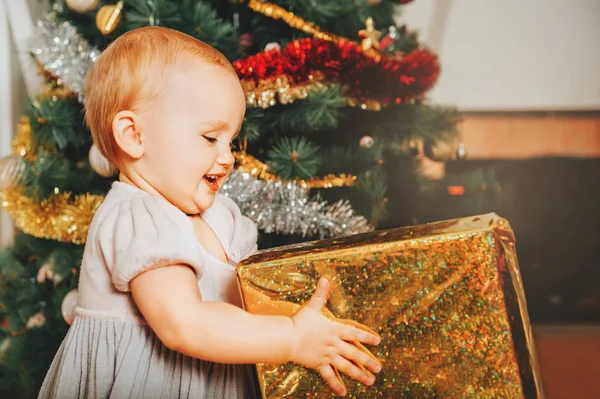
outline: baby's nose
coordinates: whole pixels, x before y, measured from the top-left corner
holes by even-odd
[[[235,159],[230,149],[228,149],[220,154],[217,160],[218,164],[229,166],[234,164],[235,160]]]

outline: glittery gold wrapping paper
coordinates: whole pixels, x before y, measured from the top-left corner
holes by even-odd
[[[543,398],[541,384],[516,254],[514,235],[507,221],[492,213],[413,227],[368,233],[277,248],[260,252],[240,264],[237,271],[245,308],[251,313],[292,315],[312,294],[320,276],[330,279],[331,294],[327,307],[337,318],[357,320],[382,335],[381,345],[370,349],[384,364],[374,386],[368,388],[342,375],[350,398]],[[278,365],[258,364],[257,369],[263,398],[335,398],[317,372],[292,364]]]

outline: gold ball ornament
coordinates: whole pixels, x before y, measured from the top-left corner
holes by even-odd
[[[73,289],[64,296],[61,306],[61,312],[63,317],[67,324],[71,325],[74,319],[75,315],[74,311],[78,304],[78,289]]]
[[[96,25],[98,29],[102,34],[107,35],[113,32],[118,25],[120,21],[123,7],[123,1],[119,1],[116,5],[106,5],[101,8],[98,12],[96,16]]]
[[[89,12],[96,8],[99,4],[99,0],[66,0],[66,5],[71,9],[78,13],[84,14]]]
[[[18,156],[13,154],[0,159],[0,189],[3,190],[13,186],[18,185],[25,171],[25,162],[22,158]]]
[[[95,144],[93,144],[90,149],[89,154],[89,161],[90,165],[95,172],[104,177],[111,177],[115,175],[118,171],[115,165],[102,155],[99,150]]]

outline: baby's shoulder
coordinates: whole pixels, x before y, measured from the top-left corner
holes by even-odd
[[[184,213],[161,197],[152,195],[124,183],[115,183],[98,210],[90,229],[86,251],[101,260],[111,274],[112,282],[119,291],[128,292],[131,279],[149,269],[175,264],[188,264],[194,269],[198,278],[202,275],[203,261],[193,229],[192,223]]]
[[[154,196],[126,183],[114,182],[103,202],[99,207],[90,226],[90,233],[95,233],[101,236],[112,235],[123,235],[128,234],[140,236],[148,236],[150,232],[163,235],[191,232],[191,224],[185,214],[162,197]]]

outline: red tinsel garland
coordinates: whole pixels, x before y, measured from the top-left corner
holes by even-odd
[[[233,65],[242,81],[251,81],[256,82],[273,79],[285,75],[293,85],[308,84],[311,77],[320,76],[323,82],[339,83],[344,89],[346,95],[359,101],[378,100],[384,105],[394,103],[398,104],[420,97],[433,86],[439,75],[440,68],[437,57],[426,49],[417,49],[406,55],[393,58],[385,57],[377,61],[365,55],[353,42],[343,40],[337,43],[313,38],[306,38],[292,42],[281,51],[275,50],[266,51],[244,59],[235,61]]]

